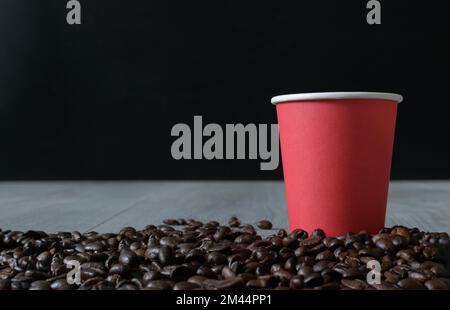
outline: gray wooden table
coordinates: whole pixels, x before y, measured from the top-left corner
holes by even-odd
[[[166,218],[194,218],[202,220],[219,220],[225,224],[230,216],[235,215],[245,222],[253,223],[261,218],[270,219],[276,228],[287,228],[287,221],[283,182],[274,181],[182,181],[119,182],[0,182],[0,228],[19,230],[44,230],[49,232],[64,231],[82,231],[95,230],[101,232],[116,232],[126,225],[141,228],[150,223],[159,223]],[[450,231],[450,182],[410,181],[406,182],[391,182],[386,225],[400,224],[415,227],[429,231]]]

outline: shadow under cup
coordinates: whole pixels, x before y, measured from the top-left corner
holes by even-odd
[[[401,95],[385,93],[342,93],[320,93],[289,95],[274,97],[271,102],[276,105],[280,134],[283,168],[290,229],[300,228],[310,232],[316,228],[322,228],[329,236],[336,236],[351,232],[367,231],[374,234],[384,227],[396,118],[398,103],[402,101]]]

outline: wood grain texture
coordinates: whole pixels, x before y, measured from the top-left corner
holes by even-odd
[[[137,182],[0,182],[0,228],[18,230],[72,231],[76,230],[81,231],[95,230],[101,232],[116,232],[124,226],[133,226],[139,228],[151,223],[159,223],[166,218],[194,218],[202,220],[217,220],[225,224],[230,216],[238,216],[243,222],[254,223],[261,219],[270,219],[276,228],[287,228],[287,218],[283,183],[278,181],[159,181]],[[404,182],[391,182],[386,226],[398,224],[417,227],[429,231],[450,231],[450,181],[406,181]]]

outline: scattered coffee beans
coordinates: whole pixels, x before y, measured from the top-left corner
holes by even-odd
[[[272,229],[272,223],[270,221],[266,220],[262,220],[257,223],[257,227],[261,229]]]
[[[310,234],[300,229],[288,233],[283,229],[263,238],[251,224],[243,224],[235,217],[231,217],[226,227],[215,221],[205,223],[192,219],[166,219],[163,225],[149,225],[140,231],[130,226],[123,228],[118,234],[90,232],[61,232],[50,234],[40,231],[21,231],[0,230],[0,290],[66,290],[81,289],[106,290],[110,289],[127,290],[144,289],[149,290],[238,289],[312,289],[397,290],[401,289],[424,290],[450,290],[450,239],[448,233],[429,233],[400,226],[384,229],[374,236],[366,232],[350,233],[337,237],[327,237],[322,229],[316,229]],[[376,259],[381,266],[379,282],[367,281],[367,263]],[[71,269],[67,264],[74,261],[78,262],[81,283],[68,283],[67,276]],[[262,219],[256,224],[259,229],[272,229],[272,222]]]

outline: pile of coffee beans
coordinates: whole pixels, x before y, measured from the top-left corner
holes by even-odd
[[[309,234],[300,228],[289,233],[282,229],[271,231],[271,235],[262,237],[253,225],[243,223],[233,216],[225,226],[213,220],[206,223],[196,220],[173,219],[165,220],[163,225],[149,225],[140,231],[130,226],[124,228],[118,233],[76,232],[61,232],[50,234],[40,231],[19,232],[0,229],[0,290],[68,290],[73,289],[90,290],[104,290],[115,289],[126,290],[147,289],[151,290],[232,289],[322,289],[326,290],[347,289],[426,289],[433,290],[450,288],[450,239],[448,233],[431,233],[399,226],[384,229],[374,236],[366,232],[350,233],[337,237],[327,237],[321,228]],[[255,225],[261,229],[272,229],[272,222],[263,219]],[[377,261],[380,269],[375,276],[366,263]]]

